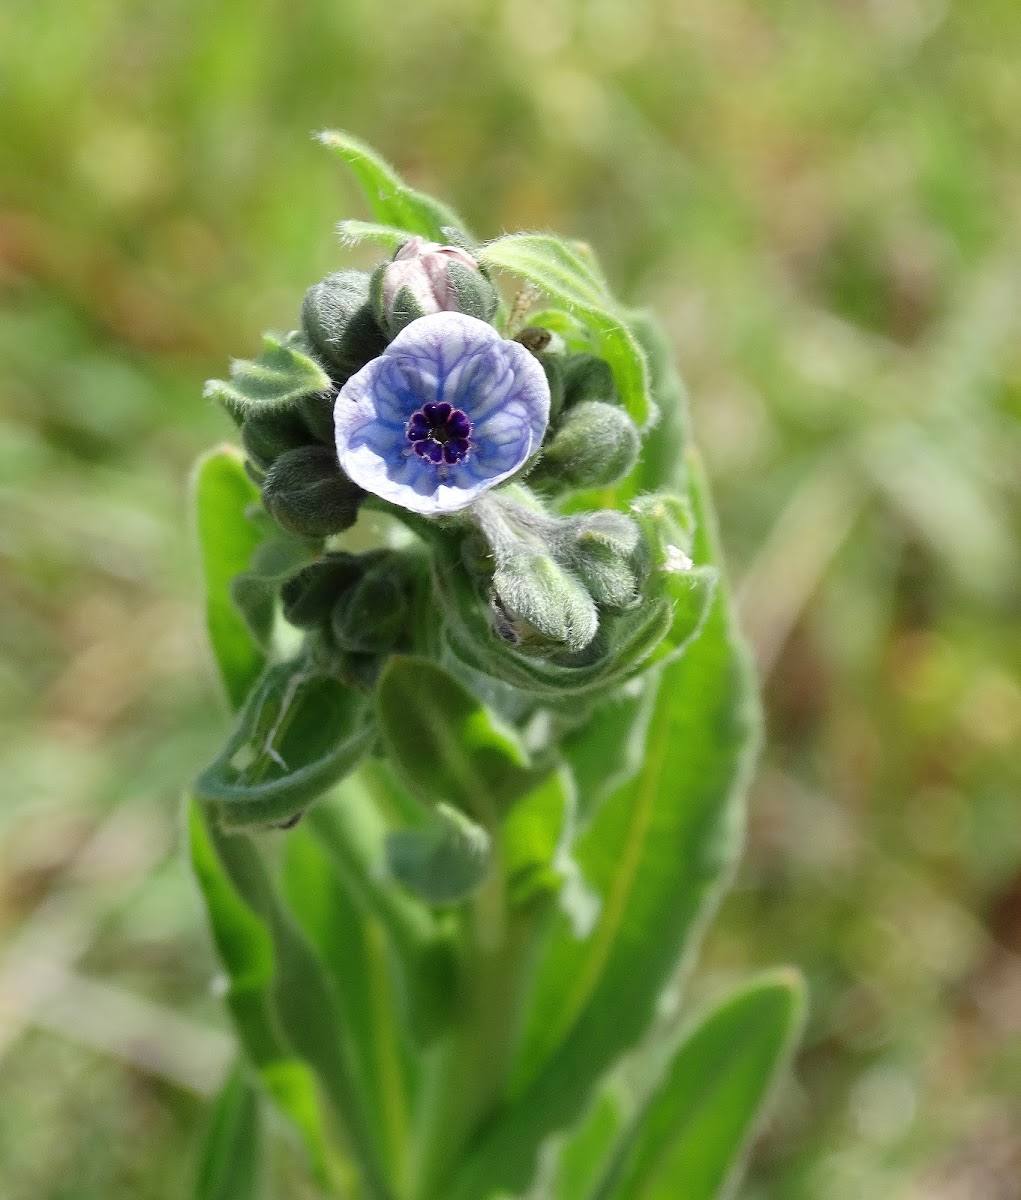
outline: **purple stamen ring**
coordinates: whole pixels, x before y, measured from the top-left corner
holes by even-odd
[[[407,437],[417,455],[435,464],[445,463],[451,465],[464,459],[470,451],[472,424],[464,412],[445,401],[426,403],[410,417],[407,427]]]

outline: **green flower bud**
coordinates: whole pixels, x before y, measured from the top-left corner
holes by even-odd
[[[307,290],[301,312],[302,329],[311,348],[329,367],[335,378],[344,379],[383,351],[386,341],[373,316],[369,298],[369,275],[359,271],[341,271],[330,275]]]
[[[365,494],[341,472],[333,449],[318,444],[287,451],[275,460],[266,477],[263,487],[263,500],[271,516],[285,530],[301,537],[323,538],[350,528],[356,520],[359,506]]]
[[[523,546],[505,557],[493,575],[493,601],[494,621],[497,631],[504,639],[531,649],[581,650],[594,639],[598,626],[598,613],[592,597],[581,582],[558,564],[552,556]]]
[[[625,477],[636,465],[641,445],[640,435],[636,426],[624,409],[601,401],[586,401],[568,409],[562,424],[545,446],[543,457],[530,478],[530,482],[549,491],[559,491],[609,485]]]
[[[373,274],[371,288],[372,305],[379,325],[392,337],[413,320],[439,311],[456,311],[487,321],[491,320],[498,303],[497,291],[480,271],[475,259],[462,247],[425,241],[422,237],[413,237],[402,245],[390,263],[382,264]]]
[[[241,428],[242,443],[250,459],[265,471],[285,452],[309,445],[313,438],[298,412],[288,409],[249,413],[244,419]]]
[[[357,556],[342,551],[324,555],[286,580],[280,592],[284,618],[290,623],[300,628],[315,628],[327,622],[339,597],[359,579],[365,567],[365,556]]]
[[[620,404],[611,368],[604,358],[588,353],[575,353],[567,356],[564,366],[564,404],[565,408],[589,401],[600,401],[611,404]]]
[[[624,514],[605,509],[570,522],[576,531],[572,540],[561,547],[561,557],[584,582],[596,604],[603,608],[623,609],[637,602],[643,570],[638,563],[641,538],[637,525]]]
[[[408,577],[397,554],[388,554],[383,556],[340,596],[333,608],[331,621],[334,638],[338,647],[346,652],[360,654],[383,654],[392,649],[407,625],[409,613]]]

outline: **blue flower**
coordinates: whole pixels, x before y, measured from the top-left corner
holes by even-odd
[[[461,313],[442,312],[415,319],[391,342],[383,354],[358,371],[342,386],[335,405],[336,445],[341,468],[360,487],[408,510],[427,515],[451,513],[470,505],[479,494],[513,475],[540,446],[549,419],[550,393],[545,374],[535,357],[519,343],[503,339],[493,327],[479,319]]]

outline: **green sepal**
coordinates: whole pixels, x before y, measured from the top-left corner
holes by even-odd
[[[308,352],[308,348],[297,334],[284,336],[264,334],[262,353],[254,360],[234,360],[231,364],[230,381],[212,380],[206,382],[203,395],[220,401],[239,424],[252,412],[277,411],[291,407],[302,397],[331,389],[332,381],[322,366]]]
[[[264,411],[252,411],[245,416],[241,426],[241,437],[243,446],[251,461],[265,472],[282,454],[309,445],[313,440],[313,436],[297,407],[284,409]]]
[[[348,529],[354,524],[365,493],[342,473],[338,465],[335,451],[331,447],[312,445],[289,451],[279,457],[268,472],[263,487],[263,501],[269,513],[282,528],[297,536],[309,538],[324,538]]]
[[[436,805],[427,824],[416,828],[393,831],[387,836],[385,850],[387,869],[392,877],[426,902],[437,905],[450,905],[467,898],[482,885],[491,868],[491,839],[486,830],[457,809],[442,803]]]
[[[314,672],[303,659],[272,666],[246,701],[220,754],[201,772],[192,790],[197,799],[213,805],[224,827],[277,824],[295,816],[354,768],[369,748],[375,735],[371,709],[365,697],[329,677]]]
[[[597,632],[599,619],[595,602],[583,583],[563,567],[550,555],[523,545],[505,556],[493,575],[495,627],[500,635],[512,644],[540,652],[561,649],[580,651],[591,643]]]
[[[449,263],[447,270],[457,302],[457,311],[484,321],[489,322],[494,318],[499,302],[499,294],[483,273],[455,260]]]

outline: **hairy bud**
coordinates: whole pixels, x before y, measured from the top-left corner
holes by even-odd
[[[475,259],[462,247],[429,242],[420,237],[413,237],[400,248],[392,261],[377,268],[372,280],[372,299],[377,321],[392,337],[413,320],[442,311],[455,311],[487,321],[491,319],[498,302],[496,290],[479,270]]]
[[[320,445],[312,445],[288,451],[278,457],[268,472],[263,485],[263,500],[271,516],[285,530],[300,537],[323,538],[350,528],[356,520],[359,505],[365,494],[340,471],[334,450]]]
[[[307,290],[301,310],[301,327],[310,347],[327,365],[335,379],[342,380],[382,352],[385,347],[385,339],[374,317],[369,299],[370,278],[365,272],[349,270],[333,273]]]
[[[618,406],[599,401],[586,401],[568,409],[562,424],[545,446],[543,457],[530,479],[531,483],[549,491],[559,491],[609,485],[626,476],[636,464],[641,446],[639,431],[627,413]]]

